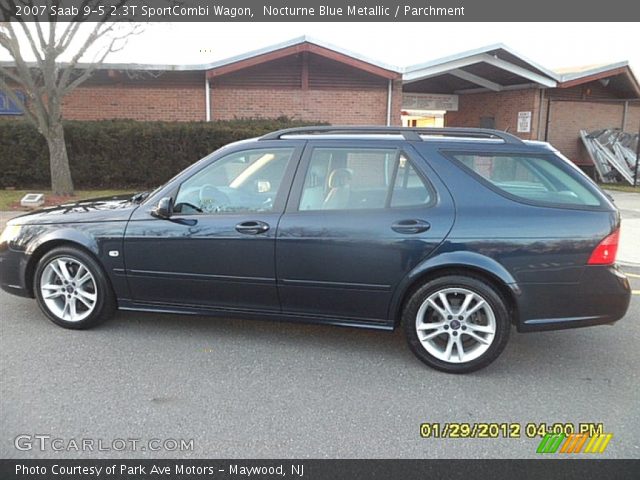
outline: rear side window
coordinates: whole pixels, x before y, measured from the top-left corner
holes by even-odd
[[[408,159],[402,153],[399,158],[395,175],[395,181],[390,206],[393,207],[404,207],[421,205],[425,205],[431,203],[431,195],[429,190],[424,182]]]
[[[465,154],[451,155],[466,167],[482,177],[498,189],[508,194],[525,200],[550,204],[585,206],[601,206],[601,201],[588,187],[583,184],[583,180],[567,166],[561,165],[560,161],[544,156],[536,156],[512,154]]]
[[[299,210],[333,210],[382,209],[390,207],[405,207],[427,205],[432,202],[433,196],[430,189],[411,164],[405,154],[395,149],[357,148],[315,148],[312,153],[299,205]]]

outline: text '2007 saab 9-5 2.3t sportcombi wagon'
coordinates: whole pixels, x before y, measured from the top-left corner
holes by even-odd
[[[547,143],[523,141],[505,132],[479,129],[421,129],[381,127],[305,127],[284,130],[225,146],[196,163],[153,192],[76,203],[44,209],[10,220],[0,240],[0,284],[7,292],[36,298],[43,312],[59,326],[78,329],[91,327],[113,314],[115,309],[285,319],[392,330],[402,324],[411,350],[424,364],[448,372],[469,372],[486,366],[503,351],[513,324],[520,333],[613,323],[625,315],[630,299],[630,283],[615,265],[620,223],[618,211],[604,193],[574,165]]]

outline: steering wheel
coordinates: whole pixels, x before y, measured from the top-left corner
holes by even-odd
[[[226,194],[214,186],[209,184],[204,184],[198,191],[200,207],[204,212],[211,213],[220,211],[225,206],[230,205],[230,199]]]

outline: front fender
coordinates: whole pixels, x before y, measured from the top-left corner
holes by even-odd
[[[126,221],[116,222],[96,222],[92,223],[60,225],[50,224],[25,226],[20,246],[26,263],[23,270],[24,284],[28,287],[38,261],[41,256],[52,247],[62,244],[74,245],[85,250],[94,255],[103,268],[118,296],[124,297],[128,296],[128,286],[124,272],[123,240]]]
[[[33,241],[28,243],[25,253],[30,256],[43,245],[53,241],[60,242],[62,241],[77,244],[87,249],[97,256],[100,254],[98,244],[95,238],[82,231],[69,227],[60,229],[56,229],[42,235],[38,235]]]
[[[519,295],[520,289],[515,279],[508,270],[494,259],[478,253],[467,251],[455,251],[453,252],[445,252],[429,257],[419,264],[404,277],[395,289],[389,309],[389,320],[397,325],[403,302],[407,293],[418,282],[422,282],[432,274],[448,269],[465,269],[475,271],[493,278],[500,282],[515,296]]]

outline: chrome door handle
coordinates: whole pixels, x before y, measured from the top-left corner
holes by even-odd
[[[427,222],[423,220],[417,219],[409,219],[405,220],[401,220],[395,223],[391,227],[391,229],[398,233],[407,234],[415,234],[424,232],[429,230],[431,225]]]
[[[240,233],[244,234],[248,234],[255,235],[267,232],[270,227],[267,223],[260,221],[245,221],[247,222],[242,222],[236,225],[235,229]]]

